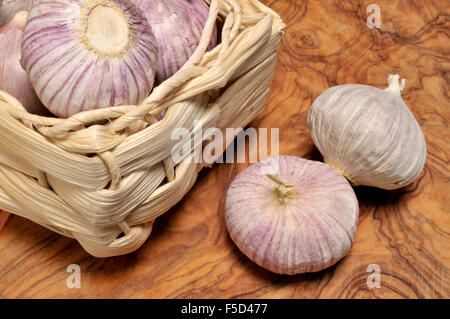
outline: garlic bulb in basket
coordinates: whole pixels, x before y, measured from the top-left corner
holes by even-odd
[[[426,143],[422,130],[411,112],[401,98],[401,91],[405,85],[405,80],[400,84],[398,75],[390,75],[388,79],[389,88],[383,90],[365,85],[349,84],[332,87],[323,92],[313,103],[309,110],[307,119],[313,141],[323,156],[325,161],[343,174],[355,185],[373,186],[385,189],[395,189],[408,185],[418,177],[424,167],[426,158]]]
[[[30,82],[27,74],[20,64],[22,39],[28,13],[25,11],[18,11],[12,20],[0,28],[0,89],[12,95],[19,100],[26,109],[31,113],[43,115],[47,114],[46,110],[37,96]]]
[[[155,35],[157,41],[159,53],[158,58],[158,66],[156,79],[159,84],[173,75],[183,66],[198,47],[209,12],[209,7],[204,0],[132,0],[136,6],[144,11]],[[217,30],[215,29],[210,42],[209,49],[214,48],[217,42]]]
[[[242,171],[233,181],[228,189],[225,208],[226,223],[230,236],[243,253],[262,267],[279,274],[294,274],[319,271],[334,264],[348,253],[355,238],[359,209],[355,194],[351,186],[343,176],[326,164],[293,156],[279,156],[259,162]],[[268,174],[272,168],[274,173]]]
[[[22,63],[40,99],[51,112],[60,117],[67,117],[79,112],[99,108],[122,105],[137,105],[148,97],[153,86],[157,60],[157,52],[156,41],[144,13],[128,0],[82,0],[76,1],[58,0],[38,1],[29,14],[22,46]]]
[[[0,0],[0,26],[5,23],[11,20],[17,12],[22,11],[29,11],[38,0]]]

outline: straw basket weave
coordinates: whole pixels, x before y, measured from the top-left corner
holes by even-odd
[[[244,127],[263,110],[274,72],[277,53],[284,25],[277,14],[256,0],[211,0],[209,15],[199,47],[183,68],[176,74],[154,89],[150,96],[139,106],[120,106],[79,113],[66,120],[29,114],[14,97],[0,90],[0,209],[22,216],[65,236],[75,238],[87,252],[100,258],[125,254],[138,249],[150,235],[154,220],[175,205],[191,188],[204,164],[195,163],[192,153],[176,165],[171,158],[172,149],[179,141],[171,140],[171,132],[176,128],[187,128],[191,133],[191,140],[199,127],[193,123],[202,123],[202,131],[213,126],[220,129]],[[221,43],[210,52],[205,52],[217,20],[222,22]],[[165,116],[160,121],[156,120],[163,111]]]

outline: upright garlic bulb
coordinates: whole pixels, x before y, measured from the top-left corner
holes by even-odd
[[[31,113],[43,115],[46,114],[46,110],[37,96],[30,82],[27,74],[20,64],[22,39],[28,13],[25,11],[19,11],[10,22],[0,27],[0,89],[12,95],[19,100],[26,109]]]
[[[227,228],[232,239],[243,253],[260,266],[276,273],[285,274],[294,274],[319,271],[336,263],[348,253],[353,244],[356,232],[359,209],[355,194],[351,186],[343,176],[326,164],[293,156],[280,156],[259,162],[242,171],[232,182],[227,193],[225,208],[225,216]]]
[[[399,75],[389,75],[388,80],[389,87],[384,90],[369,86],[354,84],[341,85],[329,88],[316,99],[309,110],[307,119],[313,141],[323,156],[325,162],[335,168],[348,178],[353,184],[371,186],[387,189],[396,189],[407,185],[416,179],[423,169],[426,158],[426,143],[422,130],[411,112],[401,98],[401,92],[405,85],[405,80],[399,83]]]
[[[0,26],[7,22],[11,20],[17,12],[22,11],[29,11],[38,0],[0,0]]]
[[[40,99],[51,112],[60,117],[68,117],[78,112],[112,106],[138,104],[148,97],[153,86],[157,63],[157,52],[156,41],[149,24],[143,12],[128,0],[80,0],[76,1],[58,0],[38,1],[30,12],[24,35],[22,50],[22,62]]]

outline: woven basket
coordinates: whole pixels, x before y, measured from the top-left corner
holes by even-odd
[[[25,217],[58,233],[76,239],[88,253],[98,257],[105,257],[126,254],[139,248],[150,235],[154,220],[175,205],[191,188],[204,164],[195,163],[192,154],[176,165],[171,158],[172,147],[179,142],[170,138],[173,129],[180,127],[190,129],[192,141],[200,120],[204,131],[209,127],[226,128],[243,128],[263,110],[275,68],[275,62],[284,24],[276,13],[256,0],[211,0],[209,16],[199,47],[181,70],[153,90],[150,96],[139,106],[118,106],[79,113],[67,119],[45,117],[29,114],[14,97],[0,90],[0,209]],[[215,24],[219,19],[223,25],[220,44],[210,52],[205,52]],[[160,121],[156,120],[163,112],[164,116]],[[226,141],[223,150],[233,139]]]

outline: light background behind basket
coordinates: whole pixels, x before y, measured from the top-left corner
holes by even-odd
[[[277,14],[256,0],[212,0],[210,12],[198,49],[180,71],[153,90],[152,94],[139,106],[122,106],[95,110],[77,114],[68,119],[47,118],[29,114],[17,100],[0,90],[0,209],[22,216],[65,236],[75,238],[87,252],[98,257],[122,255],[138,249],[150,235],[154,220],[175,205],[191,188],[204,164],[195,163],[192,154],[176,166],[171,159],[172,148],[179,142],[170,138],[173,129],[180,127],[190,129],[193,146],[204,147],[204,143],[195,145],[193,137],[197,131],[215,127],[220,129],[244,127],[263,110],[274,73],[277,53],[284,25]],[[221,43],[210,52],[205,52],[215,24],[219,18],[223,23]],[[155,120],[164,110],[165,114],[161,121]],[[232,141],[227,139],[223,149]]]

